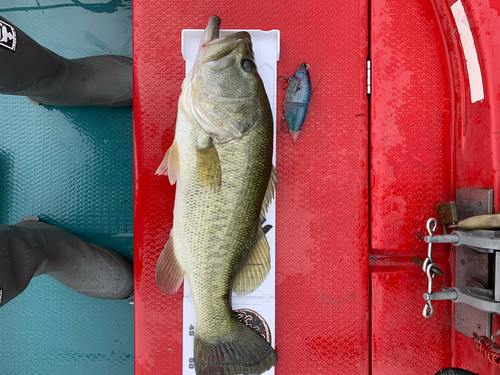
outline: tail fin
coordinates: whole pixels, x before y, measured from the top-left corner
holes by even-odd
[[[246,374],[258,375],[268,370],[277,363],[278,357],[276,353],[269,343],[260,335],[251,328],[242,323],[239,323],[237,332],[231,341],[214,344],[207,343],[195,335],[194,352],[196,375],[205,375],[210,374],[227,375]]]

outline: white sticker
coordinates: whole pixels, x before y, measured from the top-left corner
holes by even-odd
[[[11,25],[1,20],[0,21],[0,46],[11,50],[14,51],[16,50],[17,42],[17,34],[15,28]]]
[[[476,49],[473,37],[467,17],[461,1],[459,0],[451,6],[451,8],[459,34],[464,55],[466,62],[466,66],[468,74],[472,104],[473,103],[484,99],[484,95],[482,77]]]
[[[3,288],[0,288],[0,307],[2,304],[3,292]]]

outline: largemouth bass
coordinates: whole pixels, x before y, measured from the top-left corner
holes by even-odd
[[[268,342],[256,332],[236,319],[231,307],[231,291],[243,296],[253,291],[265,280],[270,268],[270,250],[260,222],[274,196],[277,180],[272,164],[273,130],[272,114],[262,81],[256,71],[250,35],[246,32],[239,32],[219,39],[220,18],[212,15],[204,32],[193,68],[184,80],[180,97],[174,141],[157,172],[168,176],[171,183],[176,183],[176,191],[173,226],[169,239],[157,262],[156,281],[159,288],[171,296],[178,290],[186,273],[191,288],[197,317],[194,348],[195,372],[199,375],[209,372],[225,374],[262,374],[277,363],[277,354]]]

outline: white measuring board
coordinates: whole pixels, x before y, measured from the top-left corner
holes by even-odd
[[[266,221],[262,226],[271,225],[272,227],[265,235],[270,246],[271,256],[271,268],[268,276],[262,285],[254,292],[246,296],[237,296],[233,291],[232,298],[232,304],[233,310],[247,308],[256,311],[265,319],[270,328],[272,336],[272,344],[274,348],[275,338],[275,260],[275,199],[270,204],[266,217]],[[257,70],[263,81],[273,114],[274,129],[273,154],[273,165],[276,165],[276,118],[277,84],[277,63],[279,59],[280,47],[280,35],[279,30],[264,31],[258,30],[246,30],[251,35]],[[183,311],[183,375],[194,375],[194,335],[196,324],[196,315],[190,287],[186,276],[184,282]],[[203,30],[182,30],[182,54],[186,64],[186,75],[191,71],[197,53],[203,32]],[[219,37],[224,37],[239,30],[220,30]],[[274,367],[264,374],[268,375],[274,375]]]

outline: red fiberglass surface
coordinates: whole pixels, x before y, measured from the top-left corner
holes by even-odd
[[[487,361],[485,357],[476,351],[473,340],[453,329],[454,306],[447,302],[436,302],[434,316],[428,320],[422,317],[423,302],[422,295],[427,289],[427,277],[410,261],[413,256],[426,257],[426,247],[421,237],[426,234],[425,221],[430,217],[437,217],[436,204],[455,198],[455,188],[495,188],[495,212],[498,212],[500,192],[498,170],[500,146],[498,112],[500,105],[500,71],[497,67],[500,61],[500,1],[466,0],[462,2],[475,43],[484,89],[484,99],[472,102],[467,68],[464,57],[464,51],[451,8],[458,0],[411,1],[373,0],[371,8],[371,56],[373,63],[373,88],[370,131],[371,145],[371,328],[372,374],[434,374],[440,367],[457,366],[485,375],[500,373],[500,369]],[[454,248],[435,247],[435,260],[445,273],[445,277],[437,278],[435,289],[453,284]],[[498,321],[493,322],[493,332],[497,330]]]
[[[412,256],[426,257],[427,247],[422,240],[426,233],[425,225],[428,218],[436,216],[435,205],[452,199],[451,104],[450,81],[447,63],[448,54],[440,33],[439,20],[432,1],[373,0],[371,11],[371,55],[373,74],[373,93],[371,99],[371,299],[371,318],[372,374],[380,375],[399,374],[435,374],[440,368],[451,366],[450,302],[436,303],[436,311],[431,319],[425,319],[422,314],[424,304],[422,296],[427,287],[427,279],[419,267],[412,262]],[[446,276],[437,278],[435,288],[449,285],[448,249],[442,245],[434,247],[434,259],[439,266],[447,271]]]
[[[500,372],[475,349],[473,340],[453,330],[454,306],[449,302],[436,302],[433,318],[422,318],[423,294],[428,284],[425,276],[411,260],[413,256],[425,257],[425,220],[436,215],[435,204],[455,198],[455,188],[495,188],[495,213],[500,206],[499,158],[500,60],[500,1],[463,0],[463,4],[474,40],[484,88],[484,99],[472,103],[464,52],[450,7],[457,0],[371,0],[370,9],[367,1],[318,1],[311,4],[294,1],[233,1],[214,7],[207,1],[170,2],[138,0],[134,2],[134,49],[135,71],[134,123],[135,145],[135,352],[136,374],[180,374],[182,357],[182,293],[169,298],[156,288],[153,270],[172,223],[174,187],[154,173],[173,138],[178,99],[185,66],[180,52],[182,28],[204,28],[210,15],[219,14],[224,29],[279,29],[281,33],[281,53],[277,75],[292,73],[303,60],[309,64],[313,86],[320,82],[312,97],[309,114],[297,143],[293,145],[288,134],[277,134],[277,168],[280,181],[277,194],[276,249],[276,347],[279,357],[276,374],[433,374],[443,367],[458,366],[486,375]],[[446,276],[436,278],[435,289],[453,284],[454,248],[436,247],[434,259]],[[370,51],[372,63],[373,88],[370,127],[365,89],[365,61]],[[282,117],[284,92],[278,88],[277,118]],[[500,327],[496,316],[492,332]]]
[[[182,348],[182,293],[169,297],[160,292],[155,285],[154,274],[157,259],[170,231],[175,190],[166,179],[154,174],[173,138],[179,96],[185,68],[181,53],[181,30],[185,28],[204,28],[210,16],[217,13],[222,19],[221,29],[279,29],[281,33],[281,53],[277,75],[292,73],[303,62],[308,62],[313,86],[318,85],[312,97],[308,116],[296,145],[291,143],[290,134],[277,134],[277,170],[280,181],[277,192],[276,247],[276,350],[279,356],[275,374],[367,374],[369,370],[368,168],[368,108],[365,84],[365,66],[368,53],[368,1],[319,1],[311,2],[262,0],[217,2],[203,1],[170,2],[166,1],[134,0],[134,62],[135,214],[135,351],[136,375],[181,374]],[[278,87],[277,118],[282,117],[284,92]]]
[[[470,94],[468,77],[464,72],[464,64],[462,51],[456,52],[456,57],[451,59],[453,65],[463,68],[454,70],[454,78],[455,86],[462,88],[456,91],[456,127],[455,131],[456,153],[456,188],[494,188],[494,213],[500,213],[500,177],[498,172],[500,167],[500,98],[500,59],[500,1],[496,0],[485,1],[473,0],[463,1],[464,7],[475,43],[482,75],[484,91],[484,100],[472,103]],[[470,339],[458,332],[454,332],[453,340],[454,356],[454,364],[484,375],[500,374],[500,368],[488,362],[484,356],[476,351]],[[493,315],[493,334],[500,328],[500,320],[498,315]],[[457,48],[457,42],[452,38],[448,38],[451,42],[451,48]],[[446,1],[444,7],[451,5],[453,1]]]

